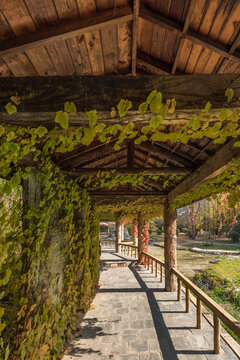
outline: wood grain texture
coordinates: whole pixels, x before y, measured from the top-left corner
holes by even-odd
[[[130,66],[131,58],[131,49],[132,39],[131,28],[131,24],[130,22],[126,22],[117,25],[118,37],[118,68],[120,69],[124,69]]]
[[[68,48],[71,55],[72,59],[76,72],[77,75],[92,75],[92,71],[90,62],[87,48],[84,35],[83,35],[76,37],[66,40],[67,42]]]
[[[225,90],[229,87],[233,88],[234,92],[234,105],[239,107],[240,85],[239,74],[212,74],[206,75],[161,76],[141,76],[134,78],[118,75],[114,76],[84,77],[70,77],[2,78],[0,84],[0,101],[1,111],[5,112],[3,109],[10,96],[15,94],[16,90],[20,95],[32,92],[34,96],[30,99],[23,100],[19,107],[19,112],[30,112],[53,111],[62,109],[65,101],[74,101],[79,111],[94,109],[105,111],[110,111],[111,107],[117,104],[123,98],[130,99],[133,103],[133,110],[137,109],[140,102],[145,101],[148,95],[153,89],[157,89],[163,93],[163,99],[175,98],[177,102],[177,110],[188,109],[196,110],[196,104],[199,109],[206,106],[205,105],[208,100],[212,103],[212,109],[221,108],[226,101]]]
[[[93,75],[103,75],[105,72],[103,56],[102,49],[101,40],[99,31],[89,33],[85,34],[86,45],[88,50],[89,56],[90,61]]]

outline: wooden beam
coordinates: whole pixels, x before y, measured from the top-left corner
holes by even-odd
[[[64,108],[65,101],[73,101],[77,107],[78,113],[70,117],[70,122],[76,126],[84,124],[82,121],[85,111],[95,109],[101,112],[102,120],[110,123],[119,122],[119,116],[111,118],[110,113],[111,107],[117,105],[121,99],[127,99],[133,102],[132,114],[130,111],[131,119],[138,111],[138,107],[141,102],[145,101],[150,92],[154,89],[162,92],[164,101],[170,98],[175,98],[177,103],[176,110],[178,118],[177,123],[185,122],[186,117],[190,118],[199,112],[197,110],[205,107],[207,100],[211,102],[213,110],[221,108],[226,101],[225,91],[230,86],[234,92],[234,100],[229,104],[237,108],[240,106],[240,81],[239,74],[207,74],[195,75],[169,76],[150,76],[150,75],[131,77],[118,75],[93,77],[94,76],[54,77],[23,77],[1,78],[0,85],[0,112],[1,120],[8,120],[12,122],[17,118],[18,124],[24,124],[26,120],[32,123],[42,123],[38,120],[41,116],[49,126],[54,123],[54,112]],[[16,95],[16,93],[20,96],[26,95],[18,107],[18,112],[9,116],[6,112],[5,106],[9,101],[10,97]],[[149,114],[141,117],[138,113],[139,122],[147,121]],[[171,124],[172,113],[167,119],[169,124]],[[127,117],[121,121],[128,123],[129,118]],[[85,118],[85,125],[88,121]]]
[[[145,72],[145,73],[157,75],[167,75],[171,73],[171,67],[166,63],[147,54],[143,52],[138,49],[137,54],[137,68]]]
[[[132,10],[130,6],[125,6],[119,8],[106,10],[88,17],[86,17],[75,19],[71,19],[71,21],[63,22],[61,24],[42,29],[35,32],[28,33],[17,37],[8,39],[0,44],[0,56],[3,56],[13,54],[49,44],[60,40],[64,40],[78,36],[90,32],[98,30],[124,22],[132,21],[133,17]]]
[[[217,42],[205,36],[195,32],[191,30],[187,33],[184,33],[181,26],[176,22],[152,11],[141,5],[140,12],[140,17],[157,25],[166,29],[166,30],[175,32],[177,35],[181,35],[182,38],[187,39],[194,43],[209,49],[210,50],[219,54],[220,55],[232,60],[235,62],[240,63],[240,57],[229,53],[226,45]]]
[[[125,196],[134,196],[138,197],[147,196],[160,196],[167,195],[167,192],[165,191],[124,191],[99,191],[93,192],[95,191],[91,191],[88,193],[92,196],[104,197]]]
[[[168,199],[171,203],[177,196],[188,192],[195,187],[208,180],[220,174],[226,167],[229,162],[235,158],[240,157],[240,148],[234,148],[233,145],[236,141],[236,139],[233,139],[223,146],[211,157],[201,166],[194,172],[185,179],[171,191],[168,195]]]
[[[143,167],[131,169],[125,168],[107,168],[101,167],[103,168],[81,168],[77,170],[73,171],[71,171],[71,175],[75,177],[82,176],[92,176],[96,175],[100,172],[105,172],[114,174],[119,175],[130,175],[143,174],[147,176],[159,175],[159,176],[163,174],[170,174],[168,175],[176,174],[183,175],[191,171],[191,168],[171,167],[164,168],[159,167],[155,168],[145,168]]]
[[[79,164],[80,167],[84,167],[83,166],[88,168],[95,167],[99,167],[103,166],[109,162],[110,161],[112,162],[112,166],[113,166],[115,162],[119,160],[119,157],[122,157],[122,155],[127,156],[127,149],[125,148],[120,149],[122,150],[117,151],[113,150],[111,151],[107,150],[99,156],[95,156],[95,159],[87,160],[83,163]],[[76,168],[78,167],[76,166],[75,166]]]
[[[197,0],[190,0],[189,8],[188,9],[186,18],[183,29],[183,33],[187,33],[190,23],[194,9],[196,1]],[[174,61],[171,72],[173,74],[175,74],[182,49],[184,43],[184,39],[182,37],[180,40],[179,46],[178,46]]]
[[[138,26],[139,12],[140,0],[133,0],[133,14],[132,33],[132,76],[136,76],[136,67],[137,49],[137,44],[138,30]]]

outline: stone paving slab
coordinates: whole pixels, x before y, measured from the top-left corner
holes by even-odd
[[[196,329],[196,310],[192,303],[189,314],[185,313],[185,301],[178,302],[176,293],[170,293],[164,292],[164,284],[149,271],[142,267],[127,266],[107,267],[105,263],[121,264],[124,259],[133,266],[134,262],[132,258],[103,250],[101,258],[102,262],[99,291],[93,302],[92,309],[85,314],[79,325],[80,330],[72,340],[62,360],[98,360],[102,359],[125,360],[214,360],[237,360],[238,358],[222,340],[220,356],[213,354],[213,329],[203,317],[203,330]]]

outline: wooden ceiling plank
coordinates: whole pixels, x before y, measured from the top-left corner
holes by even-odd
[[[240,157],[240,148],[233,147],[233,145],[236,141],[236,139],[233,139],[223,146],[210,158],[201,166],[194,172],[185,179],[178,185],[168,194],[168,198],[170,202],[174,200],[177,196],[188,192],[195,187],[208,180],[220,174],[226,167],[229,162],[235,158]]]
[[[187,33],[191,20],[193,14],[196,1],[197,0],[191,0],[189,6],[183,28],[183,33]],[[172,68],[171,72],[173,75],[176,71],[178,63],[181,53],[183,46],[184,40],[182,37],[181,39],[176,53],[174,62]]]
[[[124,69],[129,67],[131,62],[131,54],[132,38],[132,34],[130,26],[131,22],[124,22],[126,23],[121,23],[117,25],[118,37],[118,69]]]
[[[131,69],[132,76],[136,76],[136,67],[137,51],[137,47],[138,29],[139,9],[140,5],[140,0],[133,0],[133,13],[132,32],[132,71]]]
[[[122,22],[131,21],[133,16],[131,8],[129,6],[125,6],[117,9],[114,13],[112,9],[93,15],[88,18],[82,18],[64,22],[58,25],[34,31],[35,29],[23,36],[19,36],[7,40],[1,43],[0,50],[0,55],[13,54],[37,47],[55,42],[59,40],[64,40],[101,29],[106,27],[115,25]]]
[[[105,74],[103,55],[101,42],[100,33],[99,31],[95,31],[93,32],[89,32],[85,34],[85,38],[89,56],[90,61],[92,70],[92,74],[97,76]]]
[[[233,54],[239,44],[240,40],[240,21],[238,26],[239,28],[239,32],[231,47],[229,51],[230,54]],[[225,58],[222,63],[222,64],[219,69],[218,72],[219,73],[223,73],[229,61],[229,60]]]
[[[112,73],[117,72],[118,66],[118,40],[117,27],[115,24],[114,26],[108,27],[101,30],[100,33],[102,49],[104,63],[105,73],[108,74]]]
[[[87,48],[84,35],[79,35],[81,36],[74,37],[70,39],[66,40],[70,54],[71,54],[72,60],[77,74],[80,75],[92,75],[92,71]]]
[[[7,65],[5,61],[4,60],[0,58],[0,76],[3,77],[9,77],[13,75],[12,71],[10,69]]]
[[[165,28],[170,31],[172,31],[186,39],[190,40],[192,42],[200,45],[206,48],[230,59],[236,62],[240,63],[240,58],[237,56],[228,53],[228,50],[226,45],[216,42],[205,36],[195,32],[191,30],[187,33],[183,33],[180,25],[170,19],[167,19],[158,14],[151,11],[142,6],[140,9],[140,17],[144,17],[143,18]]]

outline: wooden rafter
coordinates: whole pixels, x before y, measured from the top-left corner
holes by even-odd
[[[184,39],[187,39],[194,43],[209,49],[210,50],[219,54],[220,55],[232,60],[235,62],[240,63],[240,57],[229,53],[227,46],[221,43],[218,43],[205,36],[195,32],[191,30],[186,33],[183,32],[181,25],[174,21],[160,15],[150,10],[143,6],[141,6],[139,15],[146,20],[151,22],[170,31],[172,31],[179,35]]]
[[[147,151],[150,151],[155,155],[159,157],[164,160],[167,159],[176,164],[181,166],[190,166],[191,164],[191,162],[187,160],[183,157],[178,155],[175,153],[171,153],[171,151],[167,150],[162,145],[156,144],[152,144],[147,142],[143,142],[141,147]]]
[[[90,32],[98,30],[124,22],[132,21],[133,17],[132,10],[130,6],[126,6],[115,9],[106,10],[88,17],[76,19],[43,29],[10,39],[1,43],[0,48],[0,56],[14,54],[55,42],[59,40],[65,40]]]
[[[210,158],[201,166],[194,172],[185,179],[169,193],[168,197],[169,201],[173,201],[176,197],[184,193],[189,191],[198,185],[220,174],[225,168],[228,163],[235,158],[240,157],[240,148],[234,148],[233,145],[237,139],[233,139],[223,146]]]
[[[83,166],[87,168],[95,167],[99,167],[104,166],[110,163],[112,165],[116,163],[119,159],[122,160],[122,158],[126,157],[127,154],[127,150],[124,146],[121,150],[110,153],[109,151],[107,152],[103,155],[99,156],[94,159],[90,161],[86,161],[85,163],[80,165],[81,168]]]
[[[137,52],[137,68],[149,74],[163,75],[167,75],[171,73],[171,67],[166,63],[149,55],[148,55],[143,52],[139,50]]]
[[[183,28],[183,32],[184,34],[187,33],[190,23],[194,9],[196,1],[197,0],[190,0],[189,8],[188,9],[186,19]],[[184,38],[180,37],[180,42],[178,46],[174,61],[171,72],[173,74],[175,74],[182,49],[184,42]]]
[[[132,76],[136,76],[136,68],[137,50],[137,46],[138,28],[139,8],[140,4],[140,0],[133,0],[133,20],[132,25],[133,29],[132,30]]]

